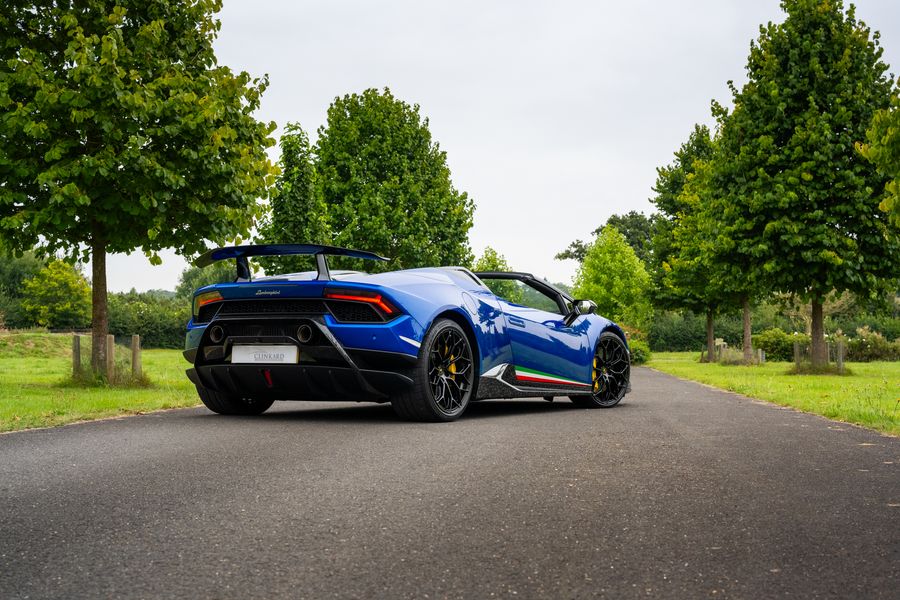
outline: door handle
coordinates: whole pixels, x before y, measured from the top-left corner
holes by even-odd
[[[508,320],[509,324],[518,327],[525,328],[525,324],[524,320],[518,317],[508,316]]]

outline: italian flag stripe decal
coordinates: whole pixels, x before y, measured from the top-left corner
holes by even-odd
[[[591,387],[591,384],[579,382],[574,380],[519,366],[515,366],[516,376],[517,380],[538,383],[544,383],[572,385],[586,387]]]

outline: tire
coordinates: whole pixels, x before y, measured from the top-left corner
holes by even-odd
[[[200,398],[204,405],[213,412],[224,415],[241,415],[246,416],[263,414],[273,404],[274,400],[268,400],[244,398],[219,392],[199,386],[197,386],[197,391]]]
[[[404,420],[429,422],[448,422],[458,419],[463,413],[474,395],[477,378],[477,373],[472,345],[464,330],[455,322],[449,319],[437,319],[428,331],[420,346],[418,363],[412,372],[413,384],[408,390],[391,397],[391,405],[398,416]]]
[[[602,333],[598,341],[593,360],[592,378],[593,388],[591,395],[568,396],[572,402],[578,406],[586,408],[610,408],[616,406],[622,399],[629,389],[630,373],[630,356],[624,342],[619,336],[612,332],[607,331]]]

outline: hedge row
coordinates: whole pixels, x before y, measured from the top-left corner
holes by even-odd
[[[705,316],[691,313],[663,312],[656,314],[646,337],[652,351],[700,351],[706,344],[706,325]],[[872,315],[861,315],[853,318],[825,319],[826,333],[833,335],[839,332],[852,336],[856,331],[866,328],[880,333],[888,341],[900,339],[900,318]],[[785,331],[803,330],[803,326],[779,314],[775,308],[770,306],[763,306],[753,312],[752,328],[756,333],[774,329]],[[742,342],[742,321],[739,314],[717,316],[714,322],[715,337],[723,339],[732,347],[739,347]]]
[[[858,328],[853,337],[830,335],[828,341],[833,343],[842,338],[846,345],[846,359],[851,362],[892,361],[900,360],[900,339],[890,341],[878,332],[873,331],[867,327]],[[766,352],[767,360],[778,361],[793,361],[793,353],[794,343],[798,341],[805,354],[811,341],[808,335],[795,333],[790,334],[780,329],[772,328],[752,337],[754,346]]]
[[[112,335],[125,337],[135,334],[141,335],[142,347],[149,348],[183,348],[187,323],[190,318],[190,302],[183,299],[161,297],[153,294],[141,294],[132,292],[127,294],[110,294],[109,299],[109,328]]]

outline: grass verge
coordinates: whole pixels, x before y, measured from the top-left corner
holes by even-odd
[[[852,375],[843,376],[807,374],[801,375],[789,374],[790,363],[772,363],[749,367],[698,363],[698,353],[654,353],[648,366],[663,372],[748,396],[824,416],[828,418],[855,424],[900,437],[900,362],[852,363]]]
[[[146,412],[161,409],[194,406],[200,404],[196,392],[184,373],[188,365],[178,350],[143,350],[143,369],[151,383],[148,387],[85,387],[71,383],[71,358],[67,356],[11,356],[9,352],[0,352],[0,432],[38,427],[55,426],[77,421]]]

